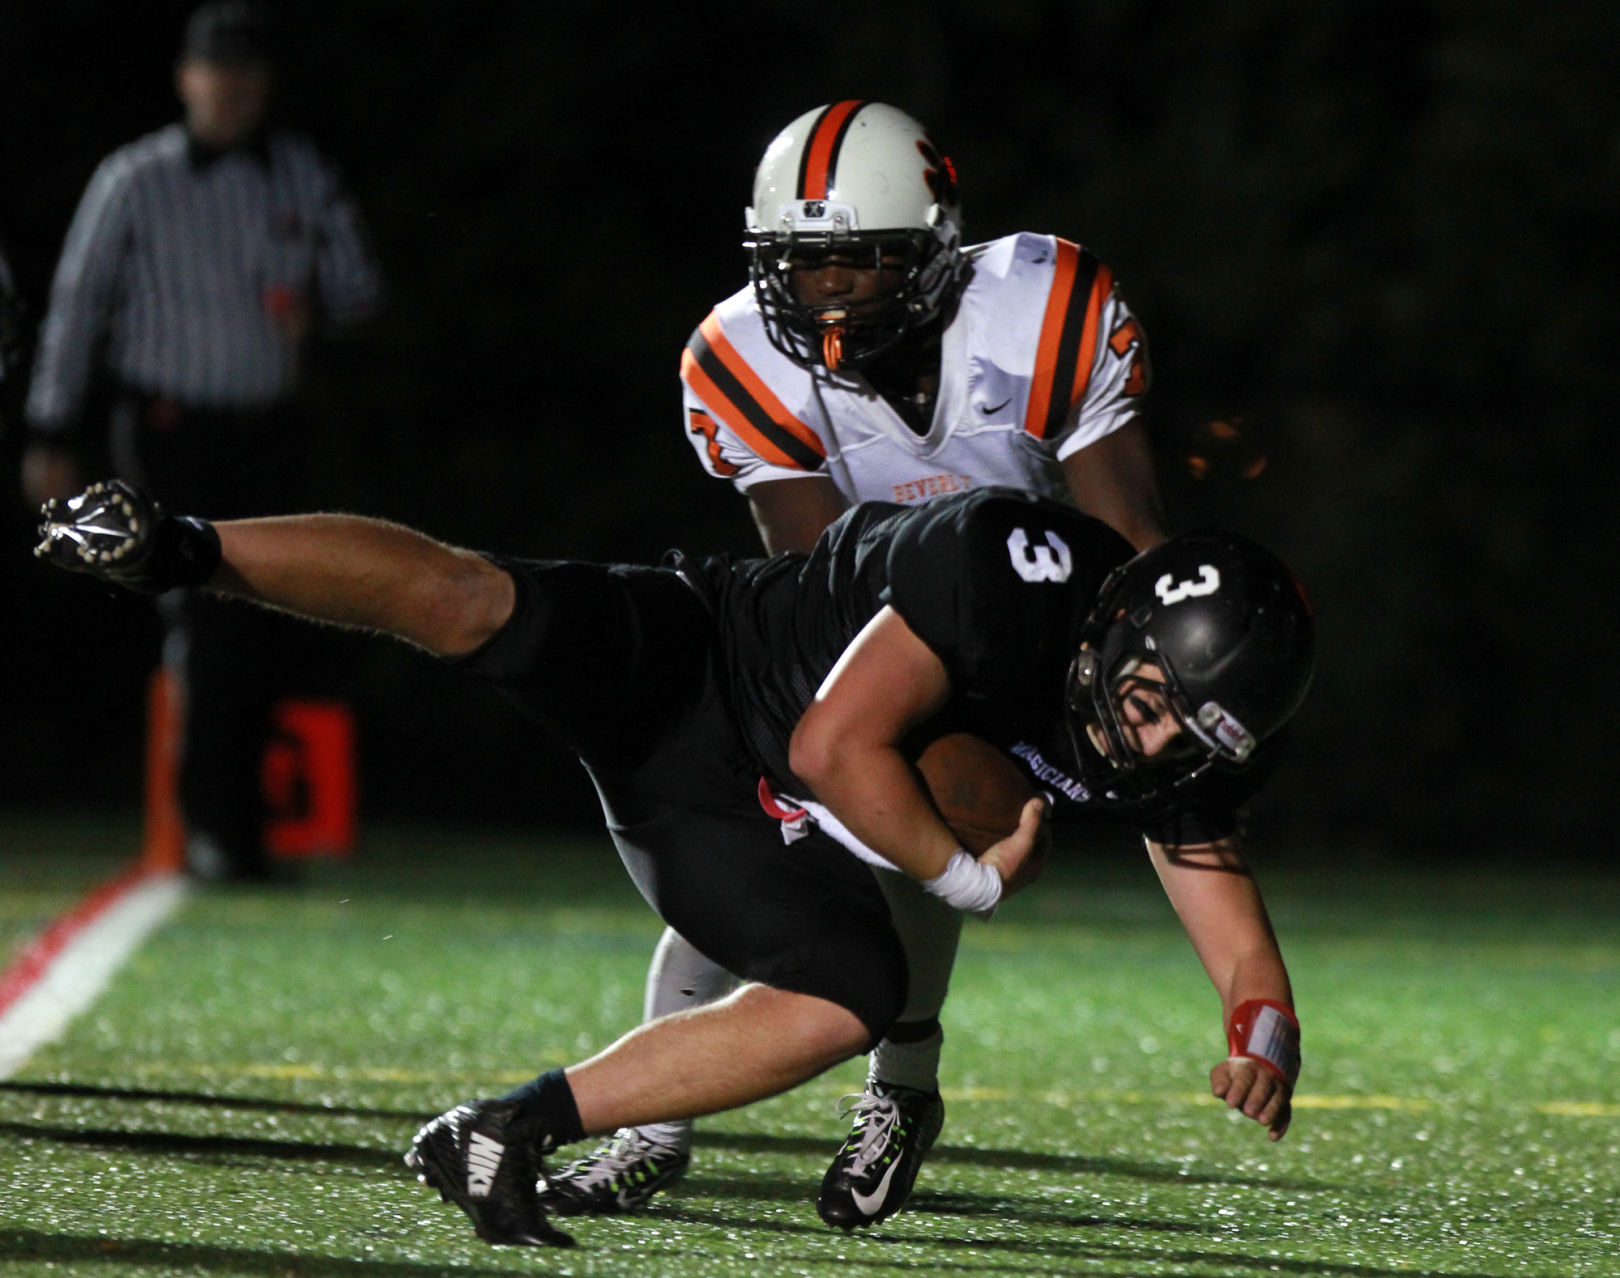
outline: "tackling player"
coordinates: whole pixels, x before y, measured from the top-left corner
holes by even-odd
[[[767,551],[809,550],[828,523],[854,501],[883,500],[915,505],[938,495],[1000,484],[1075,503],[1143,549],[1163,539],[1163,522],[1139,405],[1150,378],[1145,338],[1106,265],[1082,247],[1051,235],[1026,233],[966,246],[954,167],[911,116],[887,104],[849,100],[816,108],[795,120],[770,143],[758,167],[746,221],[751,283],[717,306],[693,334],[682,357],[683,424],[706,470],[744,493]],[[911,978],[907,1008],[872,1054],[865,1093],[853,1104],[853,1130],[822,1181],[817,1207],[827,1223],[847,1227],[882,1220],[901,1208],[945,1115],[937,1084],[943,1010],[962,920],[899,874],[879,873],[907,953]],[[681,1122],[622,1132],[551,1176],[547,1204],[561,1213],[607,1213],[636,1209],[686,1171],[693,1125]],[[671,930],[661,939],[647,980],[647,1019],[719,998],[736,980]]]
[[[351,515],[310,515],[217,523],[167,516],[139,491],[117,481],[44,508],[38,556],[141,591],[203,586],[323,621],[395,635],[493,681],[573,747],[594,779],[611,834],[638,887],[666,922],[748,983],[724,1000],[646,1023],[586,1062],[547,1072],[504,1096],[458,1104],[420,1130],[406,1160],[493,1244],[568,1245],[539,1200],[543,1155],[589,1134],[729,1109],[777,1094],[870,1047],[904,1010],[907,960],[875,878],[854,854],[818,828],[789,843],[761,806],[760,778],[775,793],[811,795],[870,849],[952,908],[987,915],[1022,879],[1046,814],[1032,798],[1016,831],[975,858],[960,847],[910,767],[921,743],[938,734],[967,730],[1041,773],[1058,805],[1129,816],[1141,826],[1162,882],[1222,1002],[1229,1051],[1211,1071],[1212,1091],[1281,1138],[1300,1058],[1288,976],[1258,890],[1237,847],[1233,809],[1256,788],[1311,678],[1313,627],[1300,589],[1270,553],[1229,534],[1185,534],[1137,556],[1117,533],[1068,507],[996,488],[913,507],[863,503],[832,524],[811,553],[742,561],[673,556],[660,568],[498,558],[452,548],[398,525]]]

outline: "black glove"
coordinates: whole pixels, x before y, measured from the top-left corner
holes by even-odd
[[[211,523],[195,517],[170,517],[153,498],[122,480],[95,483],[76,497],[48,501],[41,507],[40,540],[33,554],[59,567],[88,574],[142,593],[158,594],[179,587],[200,587],[211,577],[221,560],[220,540]]]

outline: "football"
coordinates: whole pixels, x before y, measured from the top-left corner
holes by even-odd
[[[1036,793],[1020,769],[1003,753],[980,738],[964,733],[953,733],[935,739],[920,753],[916,764],[941,815],[965,848],[977,855],[1016,830],[1023,806]]]

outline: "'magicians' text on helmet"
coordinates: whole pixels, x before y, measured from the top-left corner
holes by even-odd
[[[959,207],[953,165],[932,144],[920,124],[902,111],[882,103],[848,100],[817,108],[792,121],[770,144],[759,165],[745,221],[752,280],[772,343],[804,367],[859,368],[915,330],[937,319],[953,300],[964,274]],[[894,281],[877,300],[853,305],[836,299],[801,300],[793,279],[795,267],[813,266],[832,256],[845,265],[885,271]]]

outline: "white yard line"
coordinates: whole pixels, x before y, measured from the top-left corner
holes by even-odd
[[[39,1047],[60,1037],[76,1015],[90,1007],[130,955],[171,915],[187,894],[187,884],[181,875],[144,873],[136,869],[103,885],[37,935],[0,975],[0,1081],[13,1077]]]

